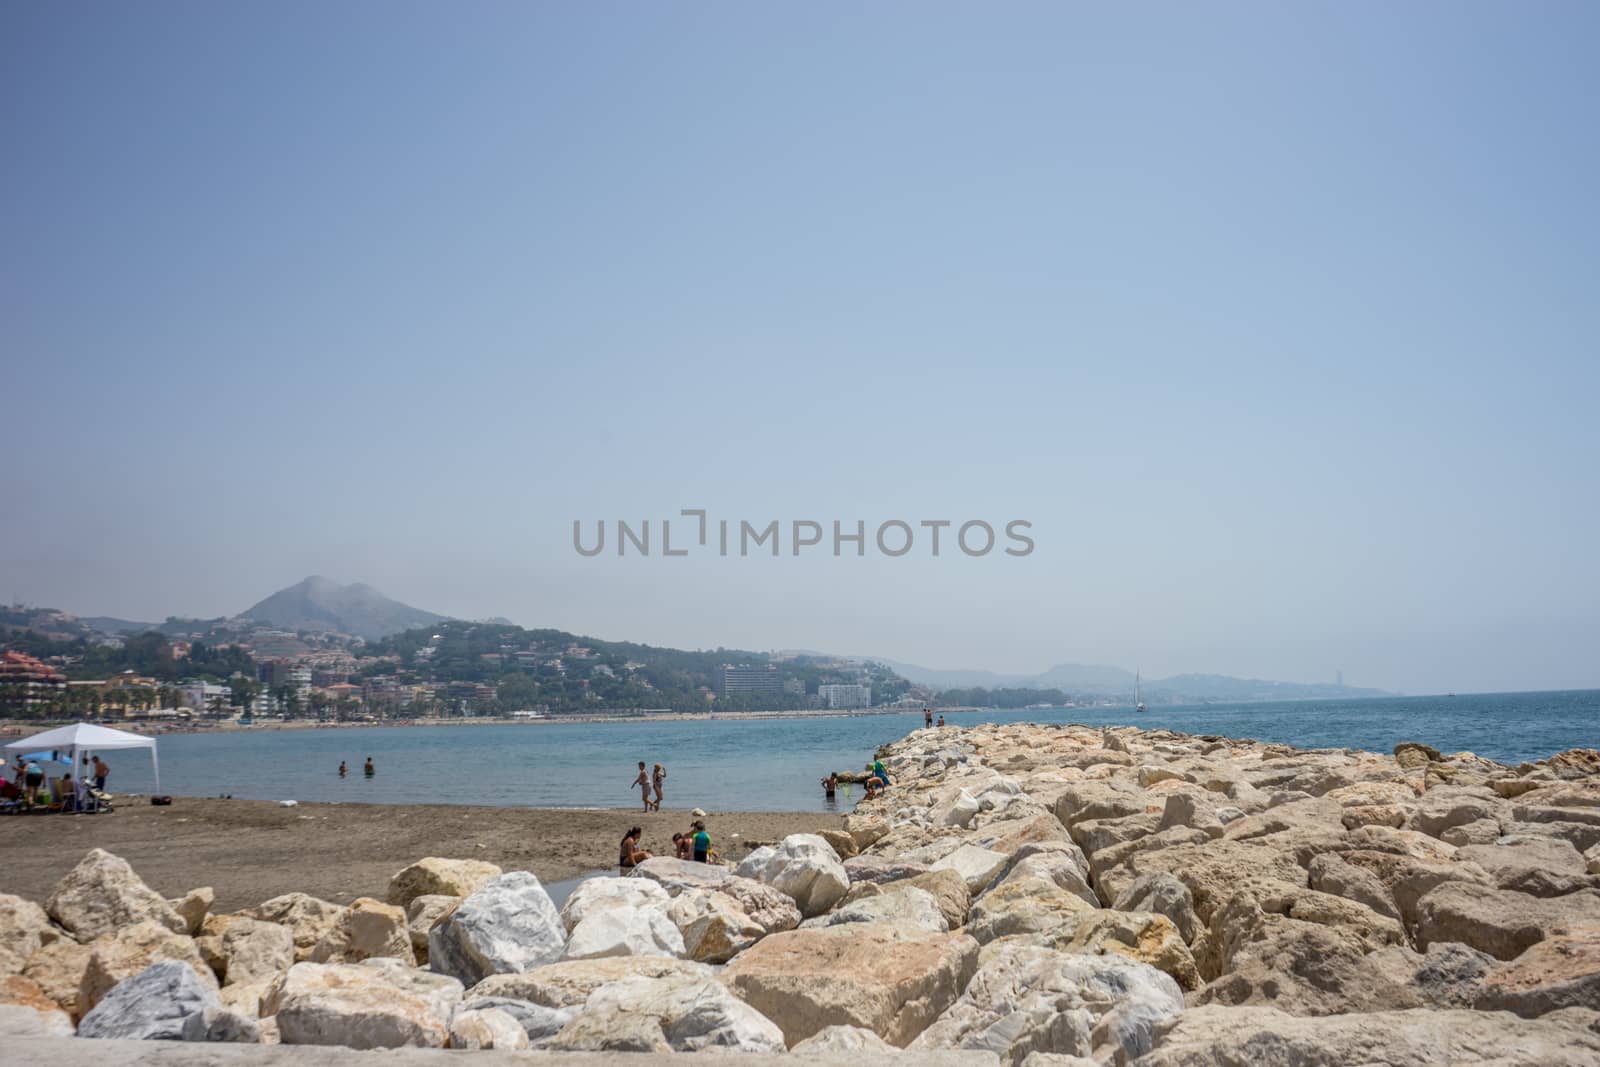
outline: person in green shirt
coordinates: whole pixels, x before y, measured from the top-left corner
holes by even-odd
[[[707,832],[703,821],[697,820],[692,825],[695,832],[692,839],[694,861],[704,863],[713,862],[716,855],[711,846],[711,840]]]

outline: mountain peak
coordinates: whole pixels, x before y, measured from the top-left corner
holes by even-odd
[[[242,613],[240,617],[282,629],[332,631],[373,640],[414,627],[429,625],[447,617],[419,609],[391,599],[366,583],[341,584],[324,576],[312,575],[267,597]]]

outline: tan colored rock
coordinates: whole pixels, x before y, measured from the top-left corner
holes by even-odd
[[[1535,944],[1513,960],[1494,967],[1487,974],[1473,1007],[1487,1011],[1510,1011],[1526,1018],[1538,1017],[1560,1009],[1577,1007],[1600,1011],[1600,912],[1595,912],[1592,921],[1578,923]]]
[[[335,926],[343,910],[341,906],[298,892],[291,892],[271,899],[241,912],[244,917],[275,923],[289,927],[294,937],[297,960],[307,960],[323,937]]]
[[[72,1018],[36,982],[21,975],[0,976],[0,1038],[8,1036],[72,1036],[74,1027]]]
[[[61,940],[40,948],[29,959],[23,970],[23,976],[33,981],[54,1001],[76,1021],[88,1010],[86,1005],[80,1010],[78,1003],[79,991],[93,948],[70,940]]]
[[[831,1025],[851,1025],[870,1029],[891,1044],[903,1048],[957,998],[977,967],[978,942],[962,934],[931,934],[894,926],[866,923],[827,928],[791,931],[768,936],[734,960],[720,977],[736,994],[780,1027],[790,1046]]]
[[[845,907],[871,896],[911,889],[921,890],[933,896],[935,902],[949,929],[955,929],[967,924],[970,907],[970,896],[965,881],[957,871],[945,869],[921,873],[910,877],[880,883],[860,882],[854,884],[839,906]]]
[[[46,911],[55,921],[85,942],[142,922],[154,922],[172,932],[187,935],[188,925],[162,897],[143,883],[124,860],[96,847],[90,851],[78,865],[58,882],[46,903]]]
[[[796,928],[801,920],[800,909],[789,895],[773,887],[749,878],[740,877],[725,868],[667,857],[655,857],[635,867],[631,876],[648,878],[664,886],[671,895],[675,896],[687,889],[715,890],[733,897],[748,916],[769,933]]]
[[[449,915],[463,898],[445,895],[427,894],[413,898],[406,911],[408,931],[414,956],[419,966],[428,963],[428,936],[434,925]]]
[[[764,929],[750,917],[733,897],[716,890],[693,889],[680,892],[668,905],[667,914],[682,936],[686,958],[705,963],[725,963],[765,935]]]
[[[1403,769],[1412,769],[1424,767],[1429,763],[1441,761],[1442,757],[1439,750],[1427,745],[1415,742],[1401,742],[1394,747],[1395,762]]]
[[[203,984],[215,990],[218,985],[214,972],[197,951],[193,938],[176,933],[154,920],[137,923],[91,942],[91,952],[79,987],[78,1006],[86,1014],[118,983],[137,974],[153,963],[163,960],[174,960],[189,964]]]
[[[629,978],[600,987],[587,1000],[580,1014],[549,1043],[556,1051],[620,1051],[659,1047],[658,1041],[674,1052],[693,1052],[713,1049],[773,1053],[785,1051],[785,1040],[778,1027],[711,977],[672,976],[657,979]],[[659,1037],[652,1036],[648,1025],[653,1022]]]
[[[391,879],[386,898],[388,903],[405,909],[417,896],[428,895],[467,896],[487,882],[503,873],[501,867],[479,860],[427,857],[397,872]]]
[[[702,963],[658,957],[609,957],[596,959],[564,961],[538,967],[521,974],[512,973],[491,975],[472,987],[469,997],[502,997],[526,1001],[552,1008],[577,1008],[585,1004],[590,994],[603,985],[632,978],[705,977],[714,973],[710,967]]]
[[[223,986],[218,992],[222,1008],[253,1019],[260,1019],[262,1002],[272,986],[281,975],[274,974],[245,982],[237,982]]]
[[[356,1049],[393,1048],[407,1046],[440,1048],[448,1044],[450,1019],[463,991],[457,980],[397,965],[351,964],[325,964],[301,962],[275,981],[262,1001],[262,1015],[274,1017],[284,1044],[341,1045]]]
[[[961,876],[971,894],[981,892],[995,875],[1002,869],[1008,858],[1007,854],[993,851],[976,845],[963,845],[931,865],[931,870],[952,870]]]
[[[979,898],[974,904],[965,931],[982,945],[1003,938],[1027,937],[1041,939],[1064,927],[1071,928],[1084,913],[1094,911],[1093,907],[1076,894],[1059,888],[1054,882],[1039,877],[1024,877],[1005,881]]]
[[[1172,921],[1165,916],[1147,912],[1122,912],[1105,908],[1081,914],[1071,926],[1044,937],[1040,943],[1047,947],[1070,953],[1114,954],[1149,965],[1171,976],[1183,989],[1192,990],[1203,984],[1192,954]]]
[[[44,909],[32,901],[9,894],[0,894],[0,976],[20,974],[33,954],[46,945],[63,940],[66,935],[52,925]]]
[[[1600,892],[1589,890],[1554,898],[1536,898],[1526,894],[1462,882],[1446,882],[1427,894],[1418,903],[1417,936],[1419,945],[1450,941],[1461,942],[1503,960],[1512,960],[1559,929],[1591,920],[1600,913]]]
[[[837,830],[823,830],[818,833],[835,852],[841,861],[849,859],[859,854],[860,848],[852,834]]]
[[[407,966],[415,966],[416,962],[405,912],[402,908],[366,897],[355,900],[348,908],[343,910],[334,924],[312,950],[311,959],[315,962],[354,963],[370,958],[385,957],[398,959]]]
[[[890,829],[888,822],[883,818],[875,816],[853,814],[846,819],[846,830],[855,842],[858,852],[863,852],[888,834]]]
[[[515,1018],[503,1010],[495,1008],[458,1011],[450,1020],[448,1044],[451,1049],[526,1049],[529,1045],[527,1033]]]
[[[182,897],[166,901],[185,923],[185,932],[190,936],[198,936],[216,896],[212,887],[202,887],[190,891]]]
[[[289,928],[281,925],[240,917],[229,924],[220,936],[210,936],[196,939],[201,951],[226,985],[257,982],[285,972],[296,962],[293,934]]]
[[[1314,1064],[1320,1067],[1351,1067],[1380,1064],[1390,1067],[1435,1067],[1447,1064],[1493,1064],[1497,1067],[1587,1067],[1600,1057],[1600,1035],[1584,1025],[1591,1020],[1524,1020],[1490,1013],[1420,1009],[1298,1018],[1267,1007],[1193,1007],[1156,1028],[1155,1049],[1138,1061],[1139,1067],[1215,1067],[1222,1064]]]

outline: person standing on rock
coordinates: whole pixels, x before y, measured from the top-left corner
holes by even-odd
[[[933,727],[933,715],[930,709],[924,708],[925,722],[925,727]]]
[[[649,774],[647,770],[645,761],[638,761],[638,773],[631,786],[640,788],[643,805],[643,810],[647,813],[652,810],[650,797],[651,789],[651,783]]]

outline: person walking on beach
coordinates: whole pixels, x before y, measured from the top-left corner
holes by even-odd
[[[94,773],[93,778],[93,783],[96,790],[104,791],[110,768],[103,761],[98,755],[94,755],[92,759]]]
[[[371,757],[370,756],[365,760],[364,771],[364,775],[369,778],[375,776],[375,766]]]
[[[647,813],[652,810],[650,797],[651,787],[650,776],[644,761],[638,761],[638,773],[631,786],[640,788],[643,802],[643,810]]]
[[[659,813],[663,796],[663,786],[667,775],[662,763],[655,763],[652,775],[652,785],[654,794],[653,809]]]
[[[650,858],[652,854],[639,848],[638,844],[643,830],[639,827],[635,826],[631,828],[621,841],[619,853],[619,866],[625,871]]]

